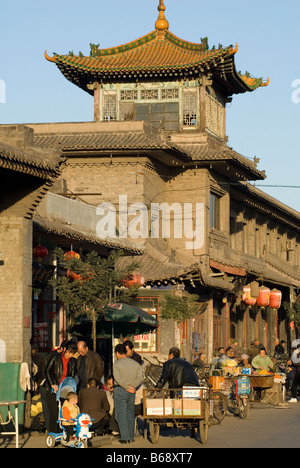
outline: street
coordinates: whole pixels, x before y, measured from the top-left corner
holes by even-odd
[[[144,459],[148,455],[158,453],[160,449],[168,449],[175,461],[189,461],[181,458],[189,455],[182,455],[182,453],[194,453],[196,449],[231,448],[300,448],[299,426],[300,422],[300,403],[280,408],[276,408],[270,405],[263,405],[256,403],[251,407],[249,418],[244,421],[231,416],[225,418],[221,425],[209,427],[208,441],[206,445],[201,445],[197,439],[191,439],[189,430],[161,430],[158,444],[154,445],[148,440],[144,440],[143,435],[138,435],[134,443],[126,445],[120,445],[116,440],[109,436],[100,437],[93,439],[93,447],[102,449],[101,459],[110,462],[116,462],[117,453],[132,455],[140,453],[143,449]],[[46,448],[44,435],[35,432],[20,434],[20,448]],[[0,437],[0,448],[15,448],[15,440],[11,438],[4,438]],[[120,458],[119,462],[124,461]],[[152,463],[155,461],[153,457]]]

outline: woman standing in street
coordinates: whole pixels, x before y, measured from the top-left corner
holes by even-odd
[[[67,377],[75,377],[77,373],[77,364],[75,356],[77,352],[77,347],[75,343],[71,343],[69,342],[66,348],[60,353],[53,353],[50,357],[46,365],[45,372],[45,381],[44,385],[46,397],[46,402],[42,402],[47,404],[46,412],[48,409],[48,424],[46,421],[46,427],[47,431],[56,433],[58,430],[57,424],[58,414],[58,408],[56,398],[56,394],[59,384]],[[43,408],[44,412],[45,408]]]

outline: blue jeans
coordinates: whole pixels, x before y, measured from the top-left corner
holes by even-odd
[[[121,440],[128,440],[132,442],[134,439],[135,417],[135,395],[128,392],[123,388],[118,386],[114,388],[114,403],[116,420],[119,426],[120,436]]]

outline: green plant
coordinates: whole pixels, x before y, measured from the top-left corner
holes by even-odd
[[[60,267],[67,270],[67,275],[60,275],[50,281],[51,285],[56,288],[57,295],[62,302],[69,308],[73,317],[84,314],[92,321],[92,333],[94,349],[96,345],[96,324],[98,317],[105,313],[105,306],[114,298],[116,287],[120,285],[122,279],[133,272],[138,266],[137,262],[132,262],[126,269],[120,269],[116,266],[118,259],[124,255],[122,251],[112,253],[106,258],[100,256],[95,252],[91,252],[82,257],[66,256],[62,249],[58,248],[54,252],[58,259]],[[137,293],[136,288],[121,290],[119,301],[126,302]]]
[[[174,319],[178,323],[183,322],[189,319],[194,317],[197,313],[199,309],[199,297],[196,295],[191,295],[187,297],[179,297],[168,294],[165,297],[161,307],[161,318],[166,319]]]
[[[160,313],[160,317],[167,320],[172,319],[176,321],[179,327],[180,333],[180,346],[182,349],[182,331],[181,322],[185,322],[187,320],[195,317],[199,311],[199,297],[196,295],[191,295],[187,297],[182,297],[174,296],[170,294],[166,294],[161,306]]]
[[[283,307],[286,312],[289,319],[295,322],[296,327],[300,327],[300,304],[299,302],[292,304],[291,304],[288,302],[284,302],[283,305]]]

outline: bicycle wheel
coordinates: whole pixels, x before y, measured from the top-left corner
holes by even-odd
[[[161,368],[158,366],[152,365],[148,365],[145,370],[144,373],[144,384],[146,388],[154,388],[159,380],[161,375]]]
[[[206,444],[208,439],[209,419],[209,405],[207,402],[205,405],[205,415],[204,419],[200,420],[199,423],[199,435],[201,444],[205,445]]]
[[[213,414],[210,418],[210,423],[213,425],[220,424],[224,419],[227,413],[228,407],[228,402],[227,398],[222,392],[214,391],[213,390],[211,397],[211,399],[213,403]]]
[[[239,412],[239,416],[244,420],[248,417],[249,411],[249,403],[247,398],[239,398],[238,406]]]
[[[159,440],[160,430],[160,425],[151,420],[149,421],[149,425],[150,439],[153,444],[157,444]]]

